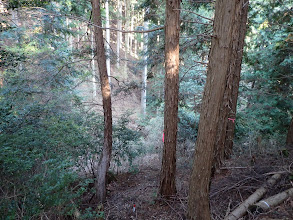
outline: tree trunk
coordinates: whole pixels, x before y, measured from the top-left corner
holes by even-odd
[[[117,69],[119,69],[120,65],[120,51],[121,43],[122,33],[119,31],[117,31]],[[118,0],[117,4],[118,10],[118,16],[117,27],[120,31],[122,28],[122,23],[121,19],[122,15],[122,5],[120,1],[121,0]]]
[[[221,107],[218,126],[218,131],[215,146],[215,152],[213,170],[214,171],[219,168],[222,163],[223,159],[229,157],[232,151],[234,134],[236,114],[237,102],[241,69],[241,65],[242,61],[244,41],[246,33],[246,27],[248,7],[248,0],[240,0],[240,2],[237,6],[236,12],[235,23],[239,25],[233,25],[234,34],[232,36],[232,54],[230,62],[230,67],[227,71],[229,76],[226,82],[224,97],[224,100]]]
[[[147,77],[147,53],[148,47],[147,49],[148,34],[146,33],[144,33],[144,69],[142,75],[142,83],[141,100],[141,111],[144,116],[146,113],[146,99]],[[148,28],[148,22],[145,21],[144,24],[144,30],[147,30]]]
[[[235,50],[233,41],[236,40],[239,35],[239,28],[235,28],[235,26],[239,26],[239,19],[237,18],[240,14],[239,10],[243,5],[243,1],[217,0],[215,8],[214,28],[211,48],[209,56],[209,60],[207,76],[207,81],[204,90],[199,126],[194,162],[190,183],[188,203],[188,218],[193,219],[202,219],[207,220],[211,219],[210,214],[209,191],[210,180],[214,154],[214,148],[217,138],[218,129],[220,125],[220,113],[224,99],[226,82],[232,82],[233,78],[229,71],[235,64],[234,60],[231,64],[231,59],[235,58],[232,51]]]
[[[93,22],[96,26],[95,25],[94,30],[96,45],[96,53],[97,53],[96,57],[98,64],[100,78],[102,97],[103,101],[104,119],[104,142],[102,154],[98,165],[97,172],[97,177],[95,185],[96,189],[96,195],[99,202],[104,202],[106,197],[106,174],[109,168],[112,148],[112,121],[111,98],[111,93],[109,81],[107,73],[106,60],[102,29],[98,28],[97,26],[102,27],[101,19],[100,0],[92,0],[92,12]]]
[[[92,27],[91,32],[91,48],[92,54],[91,52],[92,58],[91,62],[92,76],[93,92],[93,97],[94,99],[97,95],[96,77],[96,73],[95,60],[95,56],[94,52],[95,48],[94,41],[94,32]]]
[[[287,146],[293,148],[293,119],[292,117],[291,123],[289,127],[287,135],[286,144]]]
[[[132,57],[133,55],[133,43],[134,35],[131,31],[131,33],[129,33],[129,41],[130,53]],[[133,31],[134,25],[134,5],[131,5],[131,10],[130,14],[131,18],[130,30]]]
[[[178,110],[178,102],[179,80],[179,46],[180,20],[180,11],[175,9],[180,9],[180,0],[166,0],[166,12],[165,35],[165,98],[164,121],[164,125],[165,137],[163,153],[160,186],[159,193],[163,196],[168,196],[176,194],[175,172],[176,174],[176,146],[177,132]]]
[[[109,79],[109,83],[111,83],[111,77],[110,79],[111,74],[110,69],[110,28],[109,30],[110,26],[110,24],[109,20],[110,22],[109,13],[109,2],[110,1],[106,0],[105,4],[106,18],[106,26],[104,27],[108,28],[106,30],[106,58],[107,74]]]
[[[125,62],[124,67],[124,71],[127,75],[128,71],[128,68],[127,63],[128,65],[127,56],[128,52],[129,54],[129,33],[125,33],[125,41],[124,56]],[[124,0],[125,10],[125,29],[128,29],[129,25],[129,4],[128,0]]]

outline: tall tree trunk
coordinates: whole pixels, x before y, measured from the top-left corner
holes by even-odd
[[[287,135],[286,144],[287,146],[292,148],[293,150],[293,119],[292,117],[291,123],[289,127]]]
[[[120,50],[122,38],[122,33],[119,31],[117,31],[117,53],[116,51],[117,57],[117,69],[119,69],[120,65]],[[118,30],[121,30],[122,28],[122,23],[121,19],[122,15],[122,5],[120,0],[118,0],[117,4],[118,10],[118,17],[117,26]]]
[[[241,66],[243,55],[244,42],[247,28],[247,18],[249,7],[249,0],[244,0],[240,2],[243,6],[240,5],[241,8],[237,9],[240,11],[239,33],[238,44],[236,42],[236,50],[234,50],[234,54],[237,51],[236,57],[235,74],[233,78],[231,105],[231,108],[229,112],[229,116],[230,120],[228,118],[228,124],[227,124],[225,140],[224,149],[224,156],[226,159],[230,158],[232,152],[234,135],[236,119],[237,99],[238,99],[239,85],[241,69]],[[234,121],[230,119],[235,119]]]
[[[132,33],[129,33],[129,41],[130,53],[132,57],[133,55],[133,47],[134,33],[130,32]],[[130,14],[131,18],[130,30],[133,31],[134,25],[134,5],[131,5],[131,10]]]
[[[209,56],[209,60],[207,76],[207,80],[204,91],[199,126],[198,138],[197,138],[195,155],[192,173],[190,180],[189,196],[188,201],[188,218],[193,219],[202,219],[207,220],[211,219],[210,214],[209,191],[210,180],[214,154],[214,148],[216,141],[219,124],[220,110],[225,99],[224,98],[226,82],[231,82],[233,79],[229,71],[232,66],[235,65],[235,60],[231,63],[233,56],[233,50],[237,49],[233,47],[234,43],[233,42],[239,34],[239,28],[235,28],[235,26],[239,26],[239,22],[240,10],[243,5],[243,0],[238,1],[222,0],[217,0],[215,8],[214,28],[211,48]]]
[[[129,33],[125,33],[125,40],[124,57],[125,61],[124,70],[127,75],[128,69],[128,65],[127,67],[128,62],[127,59],[127,55],[129,52]],[[128,29],[129,25],[129,3],[128,1],[130,0],[124,0],[125,10],[125,29]]]
[[[70,51],[72,52],[73,46],[73,38],[71,34],[70,33],[67,37],[67,39],[69,46]],[[70,30],[70,26],[71,20],[70,22],[69,18],[66,18],[66,25],[68,30]]]
[[[94,50],[95,52],[94,37],[94,32],[92,27],[91,32],[91,49],[92,53],[91,51],[92,58],[91,62],[92,76],[93,92],[93,98],[97,96],[97,92],[96,79],[96,72],[95,61],[95,57]]]
[[[148,38],[148,34],[146,33],[144,33],[144,67],[142,75],[142,82],[141,99],[141,111],[144,116],[146,113],[146,104],[147,82],[147,50],[148,50],[147,46]],[[144,24],[144,30],[147,30],[148,28],[148,22],[145,21]]]
[[[180,10],[173,10],[176,9],[180,9],[180,4],[181,0],[166,0],[166,11],[165,34],[165,98],[164,121],[164,133],[165,133],[163,154],[159,193],[163,196],[168,196],[176,194],[176,184],[175,180],[176,168],[176,150],[177,132],[178,110],[178,103],[179,81],[179,45],[180,23]]]
[[[96,195],[99,202],[104,202],[106,197],[106,174],[109,168],[110,164],[111,155],[112,147],[112,121],[111,98],[111,92],[108,75],[107,74],[106,60],[102,29],[98,28],[102,26],[101,18],[100,1],[98,0],[92,0],[92,12],[93,22],[96,26],[95,25],[94,30],[96,45],[96,53],[97,53],[96,57],[98,64],[100,78],[102,98],[103,99],[104,121],[104,142],[102,154],[98,165],[97,172],[97,177],[95,185],[96,189]]]
[[[110,26],[109,9],[109,2],[110,1],[106,0],[105,4],[106,18],[106,26],[104,27],[108,28],[106,30],[106,62],[107,70],[107,74],[109,78],[109,83],[111,83],[111,77],[110,79],[111,74],[110,69],[110,28],[109,30]]]
[[[215,146],[215,152],[213,170],[214,171],[219,168],[223,161],[225,157],[229,157],[232,151],[235,124],[237,103],[238,94],[242,59],[243,55],[243,51],[244,41],[246,33],[246,27],[248,7],[248,0],[241,0],[236,10],[238,14],[235,19],[235,23],[239,25],[233,25],[234,34],[232,36],[232,48],[233,48],[231,56],[230,67],[228,70],[228,79],[226,82],[224,97],[224,100],[221,107],[219,119],[217,136]]]

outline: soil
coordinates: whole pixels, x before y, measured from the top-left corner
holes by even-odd
[[[107,185],[108,194],[106,202],[104,206],[105,219],[139,219],[143,220],[154,219],[163,220],[186,219],[188,187],[188,179],[191,171],[190,167],[178,163],[177,176],[177,195],[170,199],[163,198],[158,196],[160,165],[159,156],[148,156],[150,162],[139,165],[137,170],[116,175],[116,180]],[[264,196],[267,197],[276,194],[292,187],[293,184],[288,177],[293,174],[287,171],[291,168],[285,165],[290,165],[290,158],[280,160],[276,155],[266,155],[265,161],[261,155],[254,158],[254,164],[251,164],[251,159],[246,156],[240,157],[236,157],[226,162],[221,170],[212,179],[210,195],[211,205],[212,219],[217,220],[224,219],[227,212],[231,211],[263,184],[272,172],[283,172],[282,179]],[[290,198],[281,204],[265,213],[249,213],[242,219],[278,219],[289,220],[293,219],[293,198]],[[244,166],[245,163],[250,165]]]

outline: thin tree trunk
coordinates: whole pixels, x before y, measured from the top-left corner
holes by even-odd
[[[120,65],[120,52],[122,33],[118,31],[117,32],[117,53],[116,51],[117,55],[117,69],[119,69]],[[118,16],[117,27],[120,31],[122,28],[122,24],[121,20],[122,14],[122,5],[120,1],[121,0],[118,0],[117,6],[118,8]]]
[[[291,123],[288,130],[286,142],[287,146],[292,148],[293,150],[293,119],[292,117]]]
[[[166,11],[165,34],[165,98],[164,121],[164,130],[165,134],[161,173],[159,193],[163,196],[170,196],[176,194],[176,184],[175,180],[176,168],[176,150],[177,132],[178,110],[179,77],[179,45],[180,23],[180,10],[173,10],[176,9],[180,9],[180,4],[181,0],[166,0]]]
[[[147,49],[148,34],[146,33],[144,33],[144,65],[144,69],[142,75],[142,83],[141,100],[141,110],[143,115],[147,114],[146,113],[146,97],[147,89],[146,91],[147,85],[147,53],[148,47]],[[144,22],[144,29],[147,30],[148,28],[148,23],[146,22]]]
[[[133,43],[134,35],[135,34],[131,33],[129,35],[129,42],[130,40],[129,45],[130,49],[130,53],[133,57]],[[131,18],[131,23],[130,27],[131,26],[130,30],[133,31],[134,23],[134,7],[135,6],[131,5],[131,14],[130,12]]]
[[[92,54],[91,52],[92,58],[91,62],[92,76],[93,92],[93,98],[97,96],[97,92],[96,79],[96,73],[95,60],[95,56],[94,52],[95,48],[94,41],[94,32],[91,28],[92,32],[91,30],[91,48]]]
[[[238,17],[241,13],[237,10],[243,6],[243,1],[217,0],[216,2],[215,11],[214,28],[211,48],[209,56],[209,60],[206,85],[205,85],[200,118],[198,135],[196,144],[196,148],[194,161],[190,183],[188,203],[188,211],[187,215],[189,219],[202,219],[207,220],[211,219],[210,213],[209,192],[210,180],[214,154],[214,148],[216,141],[219,124],[220,111],[224,101],[224,97],[226,82],[231,82],[233,75],[229,74],[231,66],[235,65],[235,61],[231,60],[233,57],[233,50],[235,50],[233,41],[238,34],[239,28],[235,28],[235,26],[239,26],[239,21]]]
[[[69,48],[71,52],[73,48],[73,38],[71,34],[70,33],[68,37],[67,35],[67,40],[69,44]],[[70,22],[69,18],[66,18],[66,25],[68,30],[71,28],[69,27],[71,22]]]
[[[241,65],[242,61],[244,41],[246,33],[246,27],[248,7],[248,0],[241,0],[239,4],[238,3],[237,13],[241,13],[236,17],[235,23],[240,25],[233,25],[234,32],[233,37],[232,54],[230,63],[231,63],[228,73],[229,76],[225,87],[224,100],[221,107],[219,119],[219,123],[216,141],[215,146],[215,152],[213,170],[214,171],[219,168],[223,161],[224,157],[228,158],[232,152],[234,133],[236,114],[237,102],[241,69]]]
[[[105,4],[106,18],[106,29],[107,27],[106,32],[106,58],[107,74],[109,79],[109,83],[111,83],[111,77],[110,79],[111,74],[110,69],[110,28],[109,30],[110,26],[110,24],[109,20],[110,22],[109,13],[109,2],[110,1],[106,0]]]
[[[112,147],[112,121],[111,98],[111,92],[108,75],[107,74],[106,60],[102,29],[98,28],[97,26],[102,27],[101,17],[100,2],[99,0],[92,0],[92,12],[93,22],[96,26],[94,28],[95,37],[96,45],[96,57],[98,64],[100,78],[102,98],[103,99],[104,121],[104,142],[102,154],[98,165],[97,172],[97,177],[95,185],[96,189],[96,194],[98,202],[104,202],[106,197],[106,174],[109,168],[110,164],[111,155]]]
[[[124,0],[125,6],[125,20],[126,18],[125,25],[126,30],[129,26],[129,13],[130,15],[129,8],[129,4],[128,0]],[[125,36],[125,54],[129,53],[129,33],[126,33]]]
[[[127,55],[129,52],[129,33],[125,33],[125,42],[124,55],[125,63],[124,70],[127,75],[128,69],[127,63],[128,65],[127,59]],[[125,10],[125,19],[126,19],[125,24],[125,28],[126,30],[129,26],[129,5],[128,0],[124,0]]]

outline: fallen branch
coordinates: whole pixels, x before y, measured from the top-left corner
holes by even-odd
[[[293,197],[293,188],[291,188],[289,189],[284,191],[280,193],[263,200],[262,200],[254,205],[253,204],[250,208],[250,210],[259,212],[263,212],[271,208],[280,204],[284,201],[290,197]]]
[[[267,183],[258,189],[242,203],[224,219],[227,220],[236,220],[242,217],[246,213],[248,208],[255,203],[260,200],[267,191],[269,187],[271,187],[280,179],[281,175],[282,174],[275,174],[269,179],[268,179]]]

